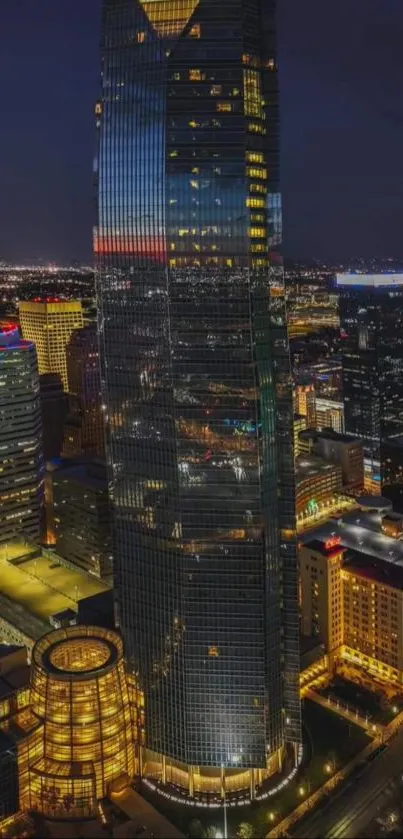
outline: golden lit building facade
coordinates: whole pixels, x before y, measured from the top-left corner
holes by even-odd
[[[340,537],[333,537],[324,541],[315,539],[300,547],[301,627],[303,635],[316,636],[323,643],[331,668],[343,662],[363,670],[375,678],[398,684],[403,683],[403,570],[401,566],[380,558],[349,551],[340,544]]]
[[[68,392],[68,379],[66,349],[74,330],[82,328],[84,324],[82,306],[81,301],[74,300],[68,301],[53,297],[46,298],[36,298],[32,301],[23,301],[19,303],[19,316],[23,338],[34,343],[37,351],[39,373],[58,373],[62,379],[64,390]]]
[[[97,802],[115,788],[126,785],[136,772],[135,744],[137,725],[136,691],[129,687],[125,669],[122,640],[115,632],[97,627],[77,626],[52,632],[42,638],[33,649],[29,708],[15,721],[26,735],[20,738],[18,757],[20,808],[24,810],[35,810],[50,818],[84,818],[96,816]]]
[[[297,520],[302,521],[304,517],[311,516],[324,510],[333,504],[337,495],[342,489],[342,469],[338,464],[328,463],[317,457],[304,455],[296,458],[296,504]]]
[[[307,385],[298,385],[295,389],[294,395],[295,411],[306,418],[306,428],[316,428],[316,397],[314,385],[312,383]]]

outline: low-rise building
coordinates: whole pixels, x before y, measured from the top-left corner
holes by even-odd
[[[69,564],[52,550],[41,548],[23,538],[16,538],[5,544],[0,544],[0,642],[27,646],[30,651],[34,643],[51,629],[52,618],[68,608],[78,612],[78,603],[80,599],[108,589],[106,584],[92,575]]]
[[[343,487],[350,492],[361,492],[364,484],[364,457],[363,448],[360,440],[337,432],[329,427],[320,431],[313,429],[301,430],[299,437],[299,446],[301,453],[312,454],[317,456],[329,463],[339,464],[341,466]]]
[[[403,541],[384,534],[382,524],[383,514],[360,512],[346,515],[337,522],[329,523],[307,537],[299,547],[300,581],[301,628],[303,635],[317,638],[323,645],[332,669],[340,663],[346,663],[366,671],[375,677],[396,684],[403,684]]]
[[[318,457],[303,455],[296,458],[296,510],[298,519],[313,515],[331,505],[335,497],[342,489],[342,470],[340,465],[326,462]]]

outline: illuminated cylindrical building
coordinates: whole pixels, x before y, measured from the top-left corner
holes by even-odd
[[[21,748],[19,756],[20,806],[24,809],[33,808],[49,817],[90,817],[96,814],[97,801],[107,794],[112,783],[134,776],[134,749],[131,712],[121,639],[116,633],[97,627],[77,626],[58,630],[47,635],[35,645],[32,658],[31,693],[31,712],[39,723]]]

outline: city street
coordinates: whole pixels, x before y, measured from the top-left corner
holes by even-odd
[[[345,785],[340,792],[333,794],[329,801],[320,805],[315,813],[309,818],[303,820],[291,830],[291,835],[301,839],[321,837],[328,839],[353,839],[353,837],[360,837],[361,833],[386,805],[389,798],[393,796],[397,784],[403,784],[403,730],[400,730],[391,744],[379,757],[371,762]]]

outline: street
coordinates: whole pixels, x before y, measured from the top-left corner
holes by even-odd
[[[384,752],[343,785],[339,793],[335,792],[328,801],[321,804],[312,816],[303,820],[291,830],[291,835],[303,839],[321,837],[328,839],[352,839],[360,834],[384,806],[397,783],[403,784],[401,778],[403,771],[403,730],[401,729]]]

